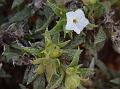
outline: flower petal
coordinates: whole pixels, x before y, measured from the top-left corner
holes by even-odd
[[[70,22],[68,21],[72,22],[75,16],[75,12],[71,11],[66,13],[67,18],[67,22]]]
[[[85,18],[85,17],[81,19],[81,21],[80,19],[78,23],[76,23],[76,25],[79,29],[80,33],[89,23],[88,19]]]
[[[74,30],[77,34],[81,34],[80,33],[84,28],[84,26],[83,25],[79,25],[79,27],[77,23],[76,25],[78,29]]]
[[[77,34],[81,34],[79,33],[83,30],[81,30],[76,26],[78,25],[74,26],[74,30]]]
[[[70,22],[67,22],[66,26],[65,27],[66,30],[74,30],[75,28],[75,24]]]
[[[74,16],[75,12],[71,11],[67,13],[66,12],[67,19],[67,23],[65,27],[66,30],[74,30],[74,25],[73,20],[75,16],[75,14]]]
[[[85,15],[82,9],[79,9],[75,11],[75,15],[78,20],[82,18],[83,17],[85,17]]]
[[[80,24],[77,26],[81,26],[80,25],[84,27],[85,27],[89,24],[89,20],[87,18],[83,17],[83,18],[79,20],[78,24]]]

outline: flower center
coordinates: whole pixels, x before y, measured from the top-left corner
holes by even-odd
[[[75,17],[73,20],[73,23],[77,23],[77,21]]]

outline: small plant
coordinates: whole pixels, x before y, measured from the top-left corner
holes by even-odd
[[[98,74],[98,67],[103,74],[107,76],[109,83],[114,83],[119,85],[118,77],[117,75],[117,80],[109,75],[113,73],[108,73],[108,69],[106,67],[99,59],[99,52],[103,47],[106,41],[106,40],[110,39],[107,29],[108,25],[111,23],[107,20],[109,23],[105,23],[106,19],[102,19],[111,9],[115,5],[119,6],[119,0],[60,0],[14,0],[9,3],[12,5],[11,8],[7,8],[9,13],[5,16],[1,15],[2,11],[0,13],[0,58],[0,77],[5,74],[4,78],[12,77],[4,71],[4,64],[12,64],[12,66],[23,67],[24,71],[24,76],[19,78],[23,78],[17,81],[21,89],[29,89],[29,87],[35,89],[87,89],[87,87],[94,89],[101,80],[101,79],[96,83],[89,86],[89,84],[86,85],[89,81],[94,82],[94,74]],[[8,4],[7,0],[0,0],[0,7],[3,7]],[[101,83],[97,88],[104,88],[100,87]],[[97,67],[96,69],[95,64]],[[7,10],[3,11],[4,12]]]

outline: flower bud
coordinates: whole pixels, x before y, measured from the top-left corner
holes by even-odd
[[[66,76],[65,83],[65,89],[75,89],[79,86],[80,82],[80,78],[79,75],[76,74],[72,75],[68,76],[70,75]]]
[[[50,57],[53,58],[58,58],[60,55],[61,54],[60,49],[58,46],[54,45],[53,46],[50,51]]]

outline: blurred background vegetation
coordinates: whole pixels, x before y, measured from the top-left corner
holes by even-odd
[[[62,87],[72,85],[70,81],[79,82],[76,76],[72,76],[74,79],[67,80],[66,76],[68,77],[69,73],[79,71],[79,76],[83,76],[80,82],[81,85],[76,89],[120,89],[120,66],[119,41],[120,37],[119,33],[120,27],[120,0],[0,0],[0,89],[60,89],[65,89]],[[77,9],[81,7],[84,11],[91,24],[85,28],[85,29],[82,33],[78,35],[73,32],[65,32],[63,27],[65,26],[66,22],[66,18],[65,16],[66,12]],[[44,68],[37,62],[46,62],[42,65],[48,65],[46,69],[47,73],[43,70]],[[51,77],[48,76],[49,73],[52,77],[57,69],[57,73],[53,80],[49,81]],[[49,66],[52,64],[46,63],[51,61],[56,66]],[[45,57],[46,61],[39,61],[36,59],[44,59]],[[48,52],[51,53],[49,58],[48,56]],[[82,79],[90,78],[86,81]],[[79,70],[78,65],[81,65]],[[47,60],[47,56],[50,61]],[[77,85],[75,82],[73,85]],[[39,65],[40,69],[38,71]],[[74,89],[73,87],[69,89]],[[94,69],[94,71],[90,69]]]

